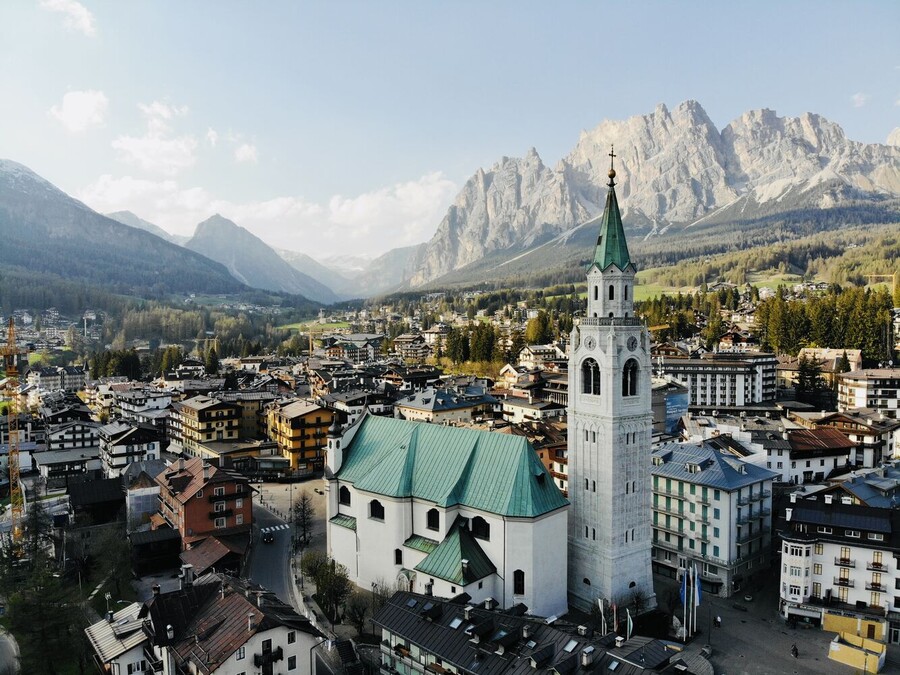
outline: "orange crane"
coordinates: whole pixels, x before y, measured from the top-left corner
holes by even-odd
[[[11,526],[11,532],[14,543],[21,539],[24,510],[24,502],[20,480],[18,417],[18,373],[17,358],[19,353],[16,344],[15,323],[11,316],[8,322],[7,342],[5,346],[0,347],[7,379],[6,390],[9,400],[7,408],[8,424],[8,467],[10,487]]]

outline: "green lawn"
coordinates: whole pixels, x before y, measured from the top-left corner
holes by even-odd
[[[289,324],[284,324],[276,327],[281,330],[285,330],[298,331],[302,333],[308,333],[311,329],[313,333],[328,332],[347,329],[351,325],[347,322],[341,322],[321,324],[316,320],[302,322],[297,322]]]
[[[791,286],[803,281],[802,276],[794,274],[779,273],[774,270],[765,270],[761,271],[749,272],[749,280],[752,285],[759,288],[768,288],[775,289],[779,286]]]

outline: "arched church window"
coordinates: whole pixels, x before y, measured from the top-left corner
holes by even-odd
[[[525,595],[525,574],[523,570],[515,570],[513,574],[513,595]]]
[[[339,490],[339,503],[342,505],[351,505],[351,494],[349,490],[346,486],[341,486]]]
[[[622,397],[635,396],[637,393],[638,367],[637,361],[633,359],[628,359],[622,372]]]
[[[626,284],[623,289],[623,299],[627,301],[628,299],[628,285]]]
[[[595,285],[594,288],[594,299],[595,301],[599,299],[599,286]]]
[[[601,386],[600,371],[598,363],[593,359],[588,358],[584,361],[581,368],[582,389],[582,393],[594,395],[600,395],[601,391],[600,386]]]
[[[610,300],[614,300],[614,285],[610,284],[609,286],[608,293],[608,299]]]

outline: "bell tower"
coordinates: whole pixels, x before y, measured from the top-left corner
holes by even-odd
[[[651,432],[652,426],[649,336],[639,319],[634,316],[633,296],[636,268],[630,259],[615,190],[614,153],[611,149],[608,192],[593,260],[587,272],[588,299],[586,315],[573,327],[569,360],[568,455],[570,512],[569,517],[568,592],[571,605],[587,610],[601,598],[611,603],[633,605],[635,594],[641,594],[643,610],[655,607],[651,562]]]

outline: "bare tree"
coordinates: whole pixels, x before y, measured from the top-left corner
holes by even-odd
[[[313,502],[308,492],[302,491],[294,506],[293,515],[293,520],[296,528],[299,532],[304,544],[308,543],[313,524],[313,518],[315,514],[315,510]]]

